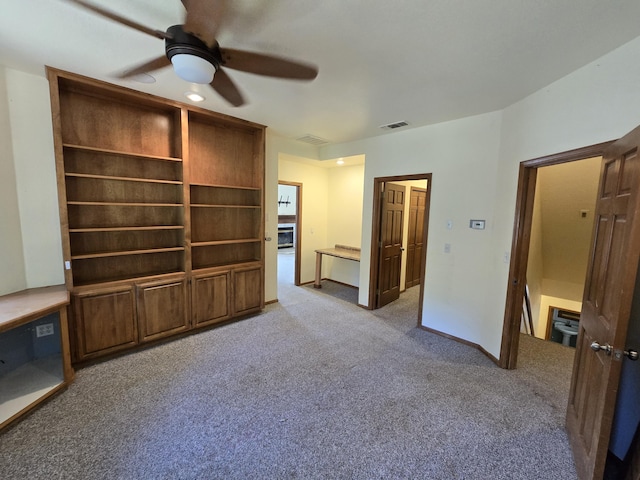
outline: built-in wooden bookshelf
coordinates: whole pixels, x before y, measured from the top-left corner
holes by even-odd
[[[263,308],[264,230],[263,187],[264,177],[264,126],[237,119],[49,68],[64,258],[68,268],[65,273],[72,304],[71,332],[74,362],[83,361],[198,326],[228,319]]]

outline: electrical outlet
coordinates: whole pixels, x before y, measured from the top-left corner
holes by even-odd
[[[54,330],[53,323],[47,323],[49,324],[44,324],[36,326],[36,337],[40,337],[52,335],[54,334]]]

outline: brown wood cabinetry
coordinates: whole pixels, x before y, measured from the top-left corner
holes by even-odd
[[[185,278],[169,281],[156,281],[137,285],[137,308],[139,331],[139,338],[141,342],[158,338],[187,330],[189,325],[187,298],[187,284]]]
[[[0,296],[0,431],[4,428],[71,383],[75,374],[71,364],[67,310],[69,302],[69,295],[64,284],[25,290],[7,295]]]
[[[224,270],[213,273],[207,273],[194,276],[192,285],[193,293],[193,300],[192,305],[194,322],[196,326],[212,324],[226,320],[232,317],[231,302],[230,304],[231,293],[230,270]]]
[[[52,69],[48,69],[51,93],[66,285],[72,296],[72,333],[74,361],[83,361],[152,340],[260,310],[264,305],[263,271],[264,267],[264,127],[256,124]]]
[[[253,312],[259,310],[264,307],[263,300],[263,268],[259,265],[245,268],[238,269],[233,272],[234,298],[234,313],[239,315]]]
[[[72,309],[73,319],[71,323],[72,334],[71,339],[74,345],[73,352],[76,360],[85,360],[111,353],[136,345],[138,338],[134,294],[131,286],[119,287],[89,291],[72,295]]]

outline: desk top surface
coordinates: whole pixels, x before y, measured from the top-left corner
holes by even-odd
[[[341,245],[336,244],[334,248],[318,249],[314,251],[317,253],[347,259],[349,260],[360,261],[361,252],[360,248]]]
[[[55,286],[29,289],[2,296],[0,296],[0,332],[47,314],[59,309],[69,303],[69,295],[64,285],[57,285]]]

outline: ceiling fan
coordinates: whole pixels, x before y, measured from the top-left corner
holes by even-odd
[[[303,80],[312,80],[318,75],[318,69],[312,65],[272,55],[220,47],[216,37],[228,8],[228,0],[181,0],[187,12],[184,24],[171,26],[165,31],[152,29],[84,0],[68,0],[102,16],[154,37],[165,40],[165,55],[150,60],[126,70],[119,78],[128,78],[172,65],[176,74],[187,82],[210,85],[213,89],[233,106],[242,106],[245,101],[239,89],[223,69],[228,68],[260,75],[286,79]]]

